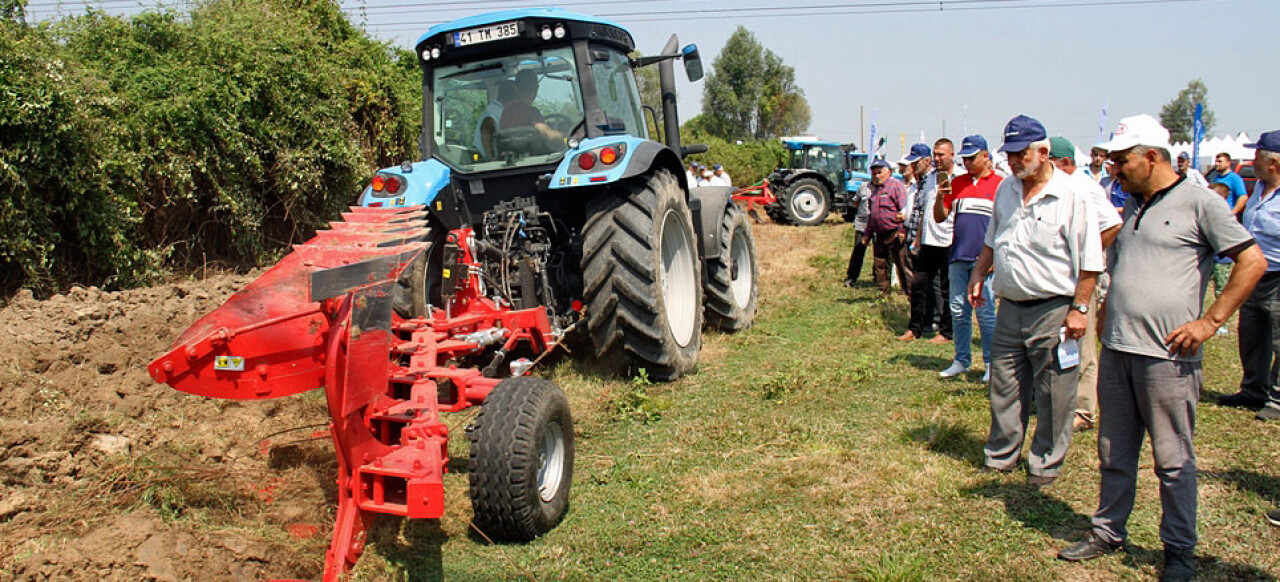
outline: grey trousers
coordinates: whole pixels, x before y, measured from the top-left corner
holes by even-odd
[[[1243,375],[1240,386],[1241,393],[1255,400],[1264,401],[1270,406],[1280,406],[1280,394],[1277,390],[1277,378],[1280,371],[1280,329],[1280,274],[1268,273],[1257,285],[1240,309],[1239,318],[1238,348],[1243,370]]]
[[[1029,421],[1030,407],[1034,393],[1037,423],[1027,462],[1031,475],[1058,476],[1070,443],[1076,400],[1079,365],[1062,371],[1056,353],[1060,341],[1059,334],[1069,309],[1071,298],[1061,297],[1032,305],[1024,305],[1001,299],[998,310],[992,349],[992,370],[990,388],[991,427],[984,453],[986,465],[1001,470],[1012,469],[1018,461]]]
[[[1196,412],[1202,381],[1201,363],[1175,361],[1114,351],[1104,347],[1100,358],[1099,391],[1100,414],[1106,420],[1099,424],[1098,446],[1101,480],[1098,509],[1091,519],[1095,533],[1107,542],[1120,543],[1128,537],[1127,521],[1134,506],[1139,460],[1144,434],[1150,434],[1162,508],[1160,536],[1165,547],[1180,550],[1193,550],[1196,544],[1197,480],[1193,441]]]

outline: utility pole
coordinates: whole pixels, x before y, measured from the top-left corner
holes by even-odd
[[[866,149],[865,136],[865,129],[864,110],[864,106],[860,104],[859,108],[860,126],[860,135],[859,142],[862,147],[864,152],[869,151]]]
[[[947,126],[947,120],[943,118],[942,123],[942,128],[941,137],[946,137],[947,135],[946,124]]]

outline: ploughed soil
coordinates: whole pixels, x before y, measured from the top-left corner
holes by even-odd
[[[275,578],[320,578],[333,516],[336,467],[327,433],[327,415],[322,391],[265,401],[230,401],[185,394],[150,379],[145,367],[165,351],[181,332],[256,276],[220,274],[206,278],[119,292],[78,288],[42,301],[23,291],[0,302],[0,580],[261,580]],[[808,260],[816,252],[841,252],[809,248],[812,230],[758,223],[755,228],[764,295],[791,286],[814,271]]]

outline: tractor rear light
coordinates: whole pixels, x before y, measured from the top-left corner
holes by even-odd
[[[375,175],[371,182],[371,187],[373,191],[378,192],[382,192],[385,187],[385,181],[382,175]]]
[[[571,310],[575,312],[581,312],[584,306],[582,300],[573,300],[571,303]]]
[[[610,165],[616,162],[618,157],[618,152],[612,147],[606,147],[601,150],[600,157],[601,162],[606,165]]]
[[[386,179],[385,184],[386,191],[393,194],[397,193],[401,189],[402,183],[400,179],[394,176],[391,176]]]
[[[589,151],[590,152],[585,152],[578,157],[578,165],[583,170],[590,170],[595,166],[596,160],[595,154]]]

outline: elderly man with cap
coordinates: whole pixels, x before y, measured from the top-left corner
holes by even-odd
[[[907,203],[907,193],[901,182],[892,176],[890,164],[882,158],[878,158],[870,164],[871,179],[867,194],[868,214],[867,228],[862,240],[864,245],[871,245],[873,250],[873,276],[882,294],[887,295],[891,292],[890,268],[896,268],[902,281],[910,279],[906,264],[905,234],[901,217]]]
[[[986,471],[1012,471],[1018,464],[1033,399],[1037,410],[1037,424],[1028,455],[1029,485],[1048,486],[1059,476],[1071,439],[1078,373],[1074,344],[1086,332],[1088,308],[1098,274],[1103,268],[1103,254],[1096,216],[1078,182],[1049,163],[1050,144],[1042,123],[1022,114],[1006,124],[1002,148],[1015,175],[1003,180],[996,191],[991,222],[969,282],[970,301],[976,306],[986,305],[986,275],[992,271],[991,291],[1001,298],[993,341],[990,386],[991,429],[984,451]]]
[[[1105,273],[1099,279],[1097,292],[1090,302],[1087,315],[1088,321],[1085,334],[1080,340],[1080,369],[1077,390],[1077,406],[1073,423],[1073,431],[1091,430],[1097,422],[1097,367],[1098,361],[1097,338],[1097,310],[1105,290]],[[1050,141],[1050,159],[1056,167],[1078,181],[1081,187],[1089,196],[1091,206],[1096,214],[1104,250],[1113,242],[1120,229],[1121,218],[1101,186],[1076,169],[1074,145],[1064,137],[1052,137]]]
[[[932,166],[932,152],[928,145],[920,142],[911,146],[907,155],[900,161],[906,163],[908,168],[903,174],[907,189],[908,201],[900,217],[904,222],[906,244],[908,248],[907,257],[907,267],[909,271],[915,269],[911,264],[910,244],[918,238],[921,221],[916,210],[923,192],[924,179],[928,174]],[[902,341],[910,341],[923,336],[923,324],[912,319],[909,323],[907,331],[895,339]],[[914,318],[916,311],[914,304],[918,297],[911,289],[911,277],[902,281],[903,289],[912,305],[910,312]]]
[[[953,145],[949,139],[941,137],[930,152],[933,168],[926,173],[917,173],[917,190],[907,217],[909,263],[913,276],[910,286],[910,298],[911,313],[907,332],[897,339],[910,340],[921,338],[932,323],[937,322],[938,334],[928,342],[940,344],[951,341],[951,314],[946,302],[949,294],[948,260],[952,237],[952,223],[949,218],[939,222],[934,219],[933,208],[935,199],[951,192],[951,178],[954,174]]]
[[[1177,159],[1177,171],[1179,175],[1188,178],[1193,184],[1204,187],[1208,187],[1208,180],[1195,168],[1191,166],[1190,155],[1185,151],[1178,154]]]
[[[974,265],[981,252],[991,218],[994,197],[1002,178],[995,173],[986,140],[981,134],[964,137],[959,154],[967,173],[953,179],[951,193],[936,198],[932,209],[934,220],[940,223],[953,218],[953,241],[949,258],[949,304],[954,336],[954,361],[939,374],[942,378],[955,377],[967,371],[972,363],[972,331],[973,307],[968,298],[968,285]],[[994,299],[991,294],[989,283],[984,286],[984,304],[977,309],[984,367],[983,383],[990,381],[991,349],[996,317]]]
[[[1150,436],[1162,507],[1160,537],[1164,547],[1163,581],[1190,581],[1195,575],[1197,480],[1193,441],[1196,407],[1202,383],[1201,346],[1244,301],[1266,268],[1266,261],[1250,235],[1215,194],[1176,174],[1169,152],[1169,132],[1147,114],[1122,119],[1111,141],[1100,145],[1109,152],[1112,173],[1130,196],[1124,208],[1122,229],[1111,248],[1108,267],[1110,278],[1099,370],[1099,407],[1103,420],[1099,425],[1098,450],[1101,477],[1099,499],[1088,538],[1059,551],[1059,558],[1071,561],[1089,560],[1119,549],[1128,537],[1127,522],[1134,506],[1140,453],[1145,434]],[[1232,256],[1238,265],[1223,293],[1207,310],[1202,307],[1215,253]]]
[[[1258,408],[1257,419],[1274,420],[1280,418],[1280,393],[1277,389],[1276,369],[1280,369],[1280,200],[1274,200],[1280,180],[1280,131],[1263,133],[1257,142],[1245,146],[1256,149],[1254,166],[1258,181],[1245,206],[1243,217],[1243,225],[1257,241],[1267,261],[1267,271],[1241,308],[1239,319],[1239,351],[1243,372],[1239,393],[1218,398],[1219,405]]]
[[[732,182],[730,176],[724,170],[722,164],[714,164],[713,169],[712,176],[710,180],[710,185],[715,186],[719,186],[732,187]]]

